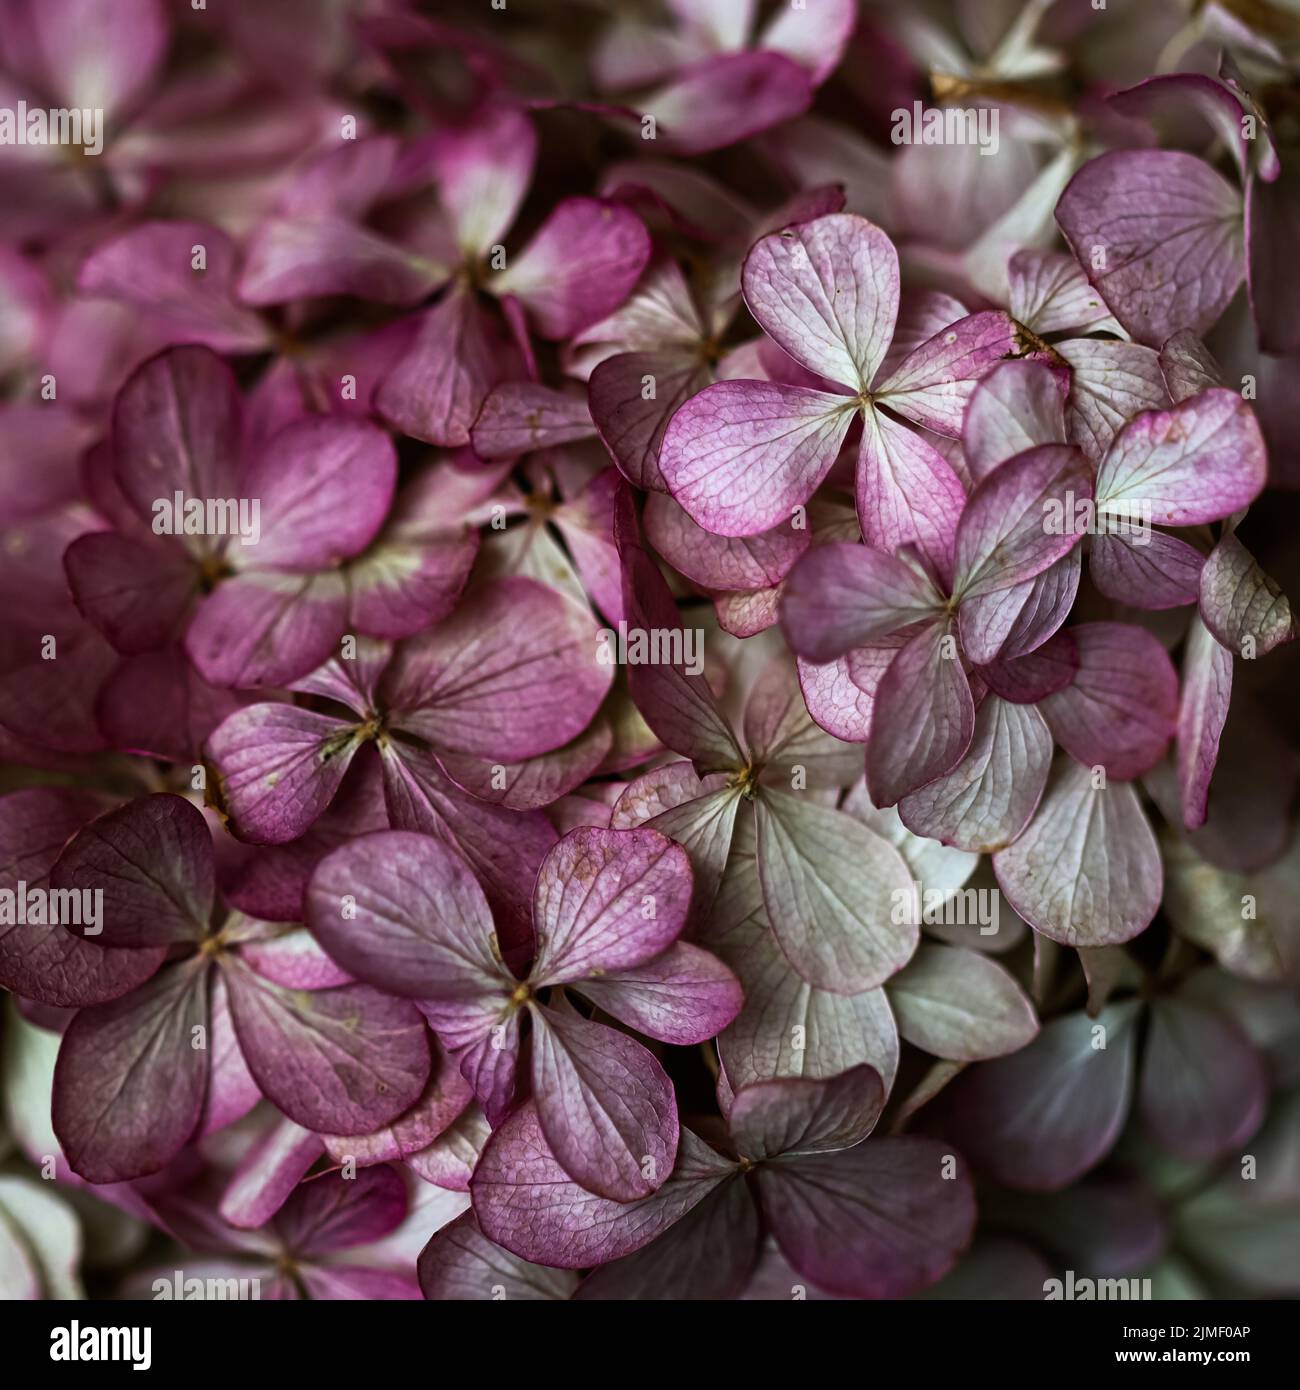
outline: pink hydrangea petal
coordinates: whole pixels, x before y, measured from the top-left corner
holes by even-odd
[[[641,965],[607,972],[580,982],[580,992],[607,1013],[645,1035],[677,1046],[704,1042],[720,1033],[738,1015],[742,1001],[740,983],[716,957],[690,943],[678,941],[652,960]]]
[[[510,382],[495,387],[485,400],[471,432],[471,440],[475,453],[482,459],[514,458],[525,453],[593,437],[594,427],[585,399],[533,382]]]
[[[499,377],[500,366],[492,327],[472,292],[454,286],[433,308],[420,315],[418,336],[410,350],[390,371],[375,391],[374,407],[393,426],[406,435],[450,449],[468,444],[471,428],[486,396]]]
[[[777,1078],[737,1089],[727,1118],[731,1134],[741,1155],[758,1161],[786,1154],[815,1154],[847,1149],[861,1142],[872,1131],[884,1106],[885,1094],[880,1076],[869,1066],[860,1065],[830,1079]]]
[[[865,1299],[903,1297],[931,1284],[948,1271],[971,1238],[975,1222],[973,1185],[965,1163],[959,1163],[955,1181],[947,1177],[945,1146],[928,1138],[905,1136],[871,1141],[837,1153],[800,1156],[761,1167],[758,1186],[763,1213],[786,1257],[797,1271],[828,1291]]]
[[[868,741],[876,692],[903,639],[893,638],[875,645],[855,649],[829,663],[813,664],[800,657],[797,663],[801,688],[811,717],[825,731],[842,740],[862,744]]]
[[[1074,679],[1080,665],[1078,648],[1070,629],[1056,634],[1041,646],[1023,656],[999,659],[979,668],[979,675],[993,692],[1005,699],[1020,704],[1033,704],[1067,687]]]
[[[991,854],[1014,842],[1033,816],[1047,781],[1053,750],[1051,734],[1041,715],[1031,706],[1014,704],[990,693],[977,710],[970,748],[952,771],[903,797],[897,810],[907,829],[968,851]]]
[[[449,1002],[472,1002],[500,994],[506,975],[491,949],[492,919],[484,894],[468,865],[449,847],[430,836],[397,831],[362,836],[329,853],[314,870],[305,900],[308,925],[328,954],[352,974],[400,997]]]
[[[1157,842],[1131,782],[1096,784],[1092,770],[1067,757],[1057,761],[1043,799],[1027,829],[1013,844],[996,852],[993,862],[999,885],[1014,909],[1035,929],[1051,939],[1070,946],[1119,945],[1141,933],[1154,917],[1161,898],[1163,876]]]
[[[910,543],[917,546],[941,581],[951,579],[955,534],[966,499],[965,489],[951,465],[925,437],[876,410],[865,411],[856,475],[856,502],[863,535],[868,544],[891,553]]]
[[[1178,710],[1178,678],[1162,643],[1145,631],[1129,624],[1100,622],[1080,624],[1068,629],[1077,649],[1079,667],[1070,685],[1042,700],[1039,707],[1057,742],[1083,765],[1103,768],[1109,777],[1123,781],[1139,776],[1161,760],[1174,733]]]
[[[543,1133],[562,1168],[587,1190],[617,1201],[629,1202],[650,1195],[667,1180],[676,1156],[679,1130],[673,1087],[657,1061],[643,1046],[621,1032],[584,1019],[570,1009],[547,1007],[533,1009],[532,1064],[533,1095]]]
[[[70,842],[51,871],[52,887],[103,892],[102,944],[117,947],[154,947],[195,940],[206,932],[215,900],[215,879],[211,835],[200,811],[179,795],[159,794],[135,800],[90,823]]]
[[[158,1171],[185,1145],[200,1122],[208,1080],[209,1054],[192,1046],[192,1030],[208,1024],[208,970],[197,958],[166,968],[122,998],[79,1011],[64,1035],[53,1082],[53,1127],[72,1170],[92,1183],[122,1182]]]
[[[721,535],[755,535],[789,521],[795,507],[805,504],[833,465],[853,417],[853,404],[842,396],[774,383],[724,380],[706,388],[676,411],[664,435],[658,464],[675,499],[701,527]]]
[[[472,1212],[467,1212],[434,1234],[419,1256],[418,1273],[422,1291],[426,1300],[489,1300],[498,1297],[498,1289],[508,1301],[567,1300],[578,1286],[578,1275],[521,1259],[483,1235]]]
[[[917,938],[916,914],[908,912],[903,923],[892,921],[891,908],[897,894],[912,895],[911,871],[893,846],[852,818],[800,796],[765,788],[757,804],[758,865],[768,917],[783,951],[798,974],[814,986],[839,994],[856,994],[875,987],[901,967],[913,951]]]
[[[1082,448],[1095,461],[1100,461],[1125,423],[1141,410],[1162,409],[1167,405],[1167,391],[1158,355],[1150,347],[1107,339],[1070,339],[1054,347],[1070,369],[1070,394],[1067,406],[1067,432],[1070,441]]]
[[[1199,159],[1177,150],[1120,151],[1103,154],[1087,162],[1068,185],[1057,207],[1057,219],[1073,252],[1120,322],[1138,341],[1157,346],[1178,330],[1189,327],[1202,335],[1215,323],[1240,284],[1244,273],[1241,225],[1241,196],[1229,182]],[[1099,247],[1106,253],[1100,267],[1093,257]]]
[[[201,343],[221,353],[255,353],[269,346],[270,333],[257,314],[235,302],[236,252],[228,236],[216,227],[190,222],[143,222],[99,246],[82,264],[77,285],[83,293],[119,301],[143,311],[173,342]],[[194,268],[200,247],[204,251],[204,268]]]
[[[424,1021],[412,1005],[361,984],[313,992],[285,990],[235,961],[224,970],[235,1027],[248,1066],[265,1095],[291,1119],[318,1132],[366,1134],[394,1119],[416,1101],[426,1083],[430,1067],[428,1036]]]
[[[1233,681],[1233,653],[1216,641],[1198,615],[1193,617],[1183,658],[1182,685],[1177,727],[1177,769],[1183,824],[1191,831],[1206,823],[1209,791],[1219,752],[1220,740],[1228,713]]]
[[[688,1131],[682,1131],[678,1162],[670,1178],[650,1196],[628,1203],[613,1202],[583,1189],[566,1174],[547,1142],[535,1107],[530,1103],[518,1108],[493,1135],[475,1172],[471,1187],[475,1213],[484,1234],[522,1258],[560,1268],[586,1268],[627,1255],[647,1244],[721,1186],[737,1169]]]
[[[59,924],[13,923],[0,931],[0,983],[16,994],[65,1009],[101,1003],[126,993],[153,974],[164,959],[164,949],[109,950]],[[104,809],[104,803],[91,793],[62,788],[35,787],[0,796],[0,827],[5,851],[0,864],[0,885],[14,893],[21,881],[29,891],[43,889],[62,850],[86,823]]]
[[[834,543],[813,548],[794,568],[785,587],[781,608],[783,626],[792,649],[811,661],[825,662],[938,616],[945,600],[925,574],[884,551],[865,546]]]
[[[495,294],[515,296],[524,306],[537,332],[545,339],[564,339],[606,317],[629,295],[649,259],[652,244],[644,226],[634,213],[614,203],[588,198],[571,198],[559,203],[523,251],[488,286]]]
[[[505,763],[531,758],[564,745],[586,729],[611,686],[613,668],[600,662],[597,632],[589,613],[553,590],[528,578],[508,577],[482,586],[439,626],[406,642],[397,650],[380,692],[394,727],[428,739],[435,748]]]
[[[710,591],[752,591],[777,585],[808,547],[811,539],[808,529],[784,525],[752,537],[734,538],[718,537],[698,526],[676,502],[663,494],[652,493],[647,497],[644,518],[647,535],[657,551],[678,571]]]
[[[1147,411],[1135,418],[1117,437],[1098,470],[1096,489],[1098,509],[1122,517],[1136,504],[1151,508],[1150,520],[1161,525],[1184,526],[1217,520],[1251,503],[1264,486],[1267,471],[1265,446],[1255,415],[1237,393],[1215,389],[1190,398],[1168,411]]]
[[[1161,610],[1193,603],[1198,599],[1205,556],[1186,542],[1164,532],[1149,530],[1144,536],[1132,527],[1118,527],[1093,537],[1089,553],[1089,574],[1095,585],[1104,595],[1119,603],[1145,609]]]
[[[1276,582],[1263,572],[1250,554],[1232,532],[1221,537],[1200,571],[1199,608],[1202,620],[1218,642],[1234,653],[1246,654],[1248,643],[1250,655],[1263,656],[1279,645],[1295,639],[1295,625],[1289,601]]]
[[[904,795],[952,770],[965,754],[973,736],[975,712],[970,686],[956,649],[955,624],[949,621],[929,624],[899,651],[878,688],[867,755],[867,779],[872,801],[882,809],[895,805]]]
[[[743,285],[747,305],[761,327],[808,371],[858,391],[869,386],[889,345],[898,311],[899,277],[897,256],[887,235],[864,218],[841,214],[820,218],[764,238],[751,249],[744,266]]]
[[[1036,446],[1066,443],[1064,404],[1068,381],[1062,381],[1062,374],[1041,361],[1007,361],[993,368],[979,381],[967,404],[962,426],[962,449],[973,479],[978,483],[1002,463]]]

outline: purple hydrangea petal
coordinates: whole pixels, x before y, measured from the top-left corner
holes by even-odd
[[[582,1018],[573,1009],[548,1006],[533,1008],[532,1081],[534,1101],[545,1138],[563,1169],[589,1192],[624,1203],[650,1195],[666,1181],[676,1158],[679,1129],[673,1086],[657,1061],[642,1045],[619,1031]]]
[[[1143,609],[1159,610],[1193,604],[1198,599],[1205,556],[1186,542],[1164,532],[1150,530],[1142,537],[1131,525],[1111,529],[1093,538],[1089,554],[1089,575],[1099,591],[1116,602]]]
[[[1209,791],[1218,756],[1220,740],[1228,714],[1233,682],[1233,654],[1215,639],[1197,614],[1191,621],[1182,667],[1182,686],[1177,725],[1177,769],[1183,825],[1192,831],[1206,823]]]
[[[1039,707],[1058,743],[1083,765],[1104,768],[1108,777],[1127,781],[1142,774],[1161,760],[1173,735],[1178,713],[1178,681],[1173,665],[1160,642],[1148,632],[1126,623],[1083,623],[1068,629],[1076,645],[1079,667],[1071,684],[1044,699]]]
[[[885,1093],[880,1077],[870,1066],[860,1065],[830,1079],[780,1078],[758,1082],[736,1091],[729,1114],[729,1128],[740,1154],[757,1162],[787,1154],[815,1154],[847,1149],[861,1142],[872,1131],[884,1105]]]
[[[678,1046],[704,1042],[720,1033],[738,1015],[742,1002],[741,986],[729,969],[710,953],[680,940],[649,962],[582,980],[578,991],[613,1017],[647,1036]]]
[[[577,1275],[524,1260],[484,1237],[472,1212],[467,1212],[437,1232],[419,1254],[418,1273],[423,1296],[430,1301],[492,1300],[503,1297],[510,1301],[567,1300],[578,1286]]]
[[[962,449],[973,479],[978,483],[1002,463],[1037,446],[1066,443],[1065,394],[1069,384],[1058,371],[1038,360],[1004,362],[992,369],[979,382],[969,398],[962,424]]]
[[[954,1178],[945,1177],[946,1147],[931,1139],[905,1136],[872,1141],[835,1153],[797,1156],[762,1166],[758,1179],[762,1211],[784,1254],[797,1271],[830,1292],[863,1298],[900,1298],[934,1282],[949,1269],[971,1239],[975,1221],[974,1187],[963,1163]]]
[[[122,1182],[158,1171],[178,1152],[196,1130],[203,1108],[209,1069],[209,1052],[193,1046],[195,1028],[206,1032],[208,1021],[208,974],[206,963],[196,958],[166,968],[122,998],[79,1011],[64,1035],[53,1082],[53,1127],[72,1169],[92,1183]]]
[[[1158,346],[1179,329],[1191,328],[1202,335],[1215,323],[1240,285],[1244,271],[1241,194],[1225,179],[1201,160],[1177,150],[1110,151],[1087,162],[1074,177],[1057,204],[1057,219],[1075,255],[1120,322],[1138,341]],[[1098,248],[1106,254],[1100,265],[1093,257]]]
[[[182,796],[159,794],[136,800],[92,822],[69,843],[50,873],[53,888],[102,892],[102,944],[117,947],[157,947],[200,938],[207,930],[214,904],[215,876],[210,831],[200,812]]]
[[[1262,571],[1254,559],[1232,532],[1222,536],[1201,569],[1199,579],[1199,610],[1203,621],[1217,641],[1234,653],[1263,656],[1281,644],[1294,640],[1296,631],[1289,601],[1275,581]]]

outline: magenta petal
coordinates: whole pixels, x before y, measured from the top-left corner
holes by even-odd
[[[979,483],[1000,464],[1037,446],[1066,443],[1064,390],[1060,373],[1042,361],[1007,361],[991,369],[972,391],[963,419],[961,436],[965,460],[974,480]]]
[[[381,832],[357,838],[328,854],[315,869],[306,897],[306,918],[314,936],[347,971],[389,992],[416,999],[474,1002],[501,991],[506,974],[490,949],[492,918],[481,888],[465,862],[452,850],[432,837],[405,832]]]
[[[255,1230],[274,1217],[323,1152],[320,1138],[291,1121],[281,1118],[272,1123],[243,1156],[222,1196],[219,1214],[230,1224],[240,1229]]]
[[[650,962],[593,976],[578,983],[577,989],[605,1012],[646,1036],[677,1045],[691,1045],[712,1039],[734,1020],[744,1001],[739,983],[729,969],[710,953],[680,940]]]
[[[255,546],[245,541],[241,554],[245,565],[303,573],[332,567],[363,550],[376,535],[392,501],[397,469],[396,452],[388,435],[368,422],[311,416],[282,429],[265,444],[249,468],[245,486],[260,501],[261,535]]]
[[[8,924],[0,932],[0,983],[18,995],[65,1009],[97,1004],[124,994],[153,974],[164,959],[164,949],[109,950],[58,923],[48,925]],[[85,824],[105,808],[103,801],[91,794],[64,788],[40,787],[14,792],[0,798],[0,887],[17,894],[19,883],[25,883],[28,891],[44,889],[60,852]]]
[[[390,1124],[368,1135],[346,1136],[324,1135],[325,1150],[336,1162],[343,1163],[350,1157],[362,1166],[396,1161],[426,1149],[459,1118],[473,1099],[473,1089],[460,1072],[456,1059],[440,1048],[435,1055],[434,1067],[424,1091],[416,1104]]]
[[[947,1170],[952,1156],[945,1145],[931,1139],[906,1136],[870,1141],[839,1152],[786,1158],[760,1167],[758,1180],[762,1211],[786,1257],[798,1272],[829,1292],[870,1299],[903,1297],[928,1286],[945,1274],[971,1239],[975,1223],[973,1184],[964,1162],[959,1161],[955,1179]]]
[[[82,264],[77,285],[84,294],[116,299],[146,312],[174,341],[203,344],[219,352],[254,353],[269,346],[270,332],[256,314],[235,301],[235,249],[226,234],[213,226],[179,221],[143,223],[100,245]],[[195,268],[199,248],[203,248],[205,263],[202,269]]]
[[[776,586],[810,545],[810,530],[783,525],[755,536],[739,538],[719,537],[698,526],[672,498],[656,492],[647,496],[644,517],[646,533],[656,550],[679,572],[709,591],[752,591]]]
[[[1089,947],[1121,944],[1140,934],[1149,925],[1160,903],[1163,875],[1156,839],[1131,782],[1113,782],[1103,786],[1091,770],[1067,757],[1058,760],[1042,802],[1028,828],[1012,845],[997,852],[992,863],[1001,889],[1016,911],[1039,932],[1063,945]]]
[[[198,592],[198,573],[193,562],[179,546],[152,545],[107,531],[89,533],[78,538],[65,552],[64,561],[70,588],[79,611],[122,653],[131,654],[149,651],[163,645],[176,636],[189,607]]]
[[[928,429],[954,437],[961,433],[966,406],[981,376],[998,363],[1023,351],[1023,336],[1008,315],[998,310],[971,314],[945,328],[917,348],[882,381],[873,384],[873,395],[878,401]]]
[[[655,121],[675,155],[688,156],[726,147],[802,114],[812,100],[812,81],[804,68],[781,53],[751,51],[723,54],[692,64],[672,81],[638,103]]]
[[[121,663],[100,691],[95,712],[101,730],[115,749],[150,755],[177,763],[193,764],[202,761],[202,749],[209,735],[221,721],[244,703],[244,696],[208,685],[196,671],[180,646],[171,646],[136,656]]]
[[[951,578],[954,539],[967,496],[959,478],[945,458],[919,433],[877,411],[865,411],[855,484],[856,504],[863,535],[868,544],[892,553],[909,544],[915,544],[940,578],[946,582]]]
[[[235,712],[215,730],[208,741],[222,803],[240,837],[257,844],[282,844],[299,838],[331,803],[355,754],[366,738],[354,724],[291,705],[277,703],[252,705]]]
[[[956,1083],[948,1115],[954,1138],[979,1169],[1006,1186],[1033,1191],[1054,1191],[1065,1187],[1099,1162],[1113,1147],[1127,1117],[1132,1094],[1137,1038],[1138,1007],[1132,1002],[1107,1008],[1095,1019],[1080,1011],[1049,1022],[1029,1046],[1012,1056],[977,1065]]]
[[[52,1104],[54,1130],[73,1170],[91,1182],[106,1183],[125,1181],[158,1171],[186,1144],[200,1121],[208,1079],[209,1053],[194,1046],[196,1028],[205,1036],[208,1020],[208,970],[197,958],[164,969],[124,998],[79,1011],[64,1036],[55,1073]]]
[[[1140,342],[1158,346],[1179,329],[1190,328],[1202,335],[1215,323],[1240,284],[1244,273],[1241,194],[1224,178],[1199,159],[1177,150],[1113,151],[1089,160],[1074,177],[1057,204],[1057,219],[1078,260],[1124,327]],[[1105,259],[1093,258],[1100,248]]]
[[[1033,816],[1048,778],[1053,749],[1052,737],[1043,718],[1033,706],[1013,704],[991,693],[977,710],[971,744],[965,756],[949,773],[904,796],[899,804],[899,816],[910,831],[968,851],[993,853],[1014,842]]]
[[[1276,582],[1263,572],[1235,534],[1229,533],[1222,536],[1204,564],[1199,581],[1199,601],[1201,618],[1216,640],[1232,652],[1251,658],[1265,655],[1279,645],[1295,639],[1296,631],[1289,601]]]
[[[583,733],[562,748],[522,761],[506,764],[446,753],[440,755],[441,766],[457,784],[479,799],[519,811],[547,807],[582,784],[604,764],[613,744],[613,734],[609,721],[598,717]]]
[[[667,746],[698,763],[702,772],[739,768],[745,759],[703,673],[689,670],[685,662],[672,663],[639,664],[628,667],[628,681],[632,695],[650,727]],[[660,570],[641,545],[630,490],[623,489],[616,505],[616,537],[623,564],[624,608],[629,629],[674,631],[682,628],[681,616]]]
[[[662,440],[675,411],[710,384],[713,376],[694,348],[620,353],[603,360],[592,372],[588,382],[590,413],[601,439],[625,477],[639,487],[666,490],[659,464]],[[647,400],[647,379],[654,389]]]
[[[133,373],[117,396],[113,413],[113,476],[140,519],[152,525],[156,515],[154,504],[160,499],[172,503],[174,492],[181,491],[187,499],[225,499],[242,497],[243,407],[232,370],[216,353],[202,346],[172,348],[148,360]],[[203,538],[179,539],[176,543],[204,547]]]
[[[749,1085],[736,1092],[729,1114],[730,1131],[740,1154],[757,1162],[786,1154],[812,1154],[847,1149],[865,1139],[872,1131],[884,1105],[885,1093],[880,1076],[869,1066],[861,1065],[827,1080],[804,1078],[778,1078]]]
[[[1041,646],[1023,656],[998,660],[980,667],[978,673],[991,690],[1005,699],[1020,704],[1034,704],[1070,685],[1080,666],[1078,647],[1070,630],[1057,633]]]
[[[1091,497],[1091,473],[1081,452],[1066,446],[1044,444],[1001,464],[977,486],[962,514],[957,533],[954,596],[960,598],[981,596],[1031,580],[1069,551],[1079,540],[1073,508]]]
[[[255,305],[270,305],[319,296],[342,295],[399,306],[417,303],[447,279],[447,268],[432,264],[347,218],[322,211],[269,218],[261,224],[250,241],[238,291],[242,301]]]
[[[999,649],[1006,660],[1029,654],[1043,645],[1059,630],[1070,614],[1080,584],[1082,547],[1076,547],[1035,578],[1025,589],[1025,597],[1011,624],[1004,643]],[[967,652],[973,660],[977,659],[973,652]],[[1019,593],[1019,588],[1005,593]]]
[[[1137,505],[1149,508],[1148,520],[1160,525],[1188,526],[1220,519],[1252,502],[1265,485],[1267,466],[1265,445],[1256,418],[1246,402],[1233,391],[1215,389],[1187,399],[1169,411],[1148,411],[1134,418],[1116,438],[1097,472],[1096,495],[1099,513],[1130,520]]]
[[[722,381],[704,389],[676,412],[664,435],[658,464],[675,499],[703,529],[722,535],[755,535],[789,521],[795,507],[804,505],[832,467],[853,418],[854,402],[842,396],[767,381]]]
[[[1109,777],[1127,781],[1144,773],[1161,760],[1173,735],[1178,712],[1178,679],[1162,643],[1145,630],[1123,623],[1085,623],[1068,629],[1077,646],[1079,668],[1071,685],[1041,701],[1040,709],[1059,744],[1084,766],[1104,768]]]
[[[811,717],[823,730],[846,742],[864,743],[868,741],[876,692],[903,639],[892,638],[872,646],[856,649],[829,663],[814,665],[800,658],[797,663],[800,685]]]
[[[1088,282],[1078,263],[1069,255],[1053,251],[1026,249],[1015,252],[1008,265],[1009,309],[1013,318],[1038,335],[1067,331],[1102,330],[1108,323],[1115,327],[1109,308],[1100,295]],[[1036,443],[1051,442],[1039,439]]]
[[[899,277],[897,254],[887,235],[864,218],[843,214],[819,218],[762,239],[748,253],[742,276],[746,303],[759,325],[808,371],[857,390],[869,386],[888,348],[898,311]]]
[[[645,227],[633,212],[615,203],[587,198],[570,198],[559,203],[523,251],[488,286],[498,296],[510,295],[522,302],[540,336],[553,340],[566,338],[606,317],[624,301],[635,285],[650,256],[651,242]]]
[[[813,548],[790,572],[781,603],[782,626],[792,649],[811,661],[824,662],[937,616],[942,611],[945,600],[922,570],[885,552],[866,546],[834,543]]]
[[[476,1169],[471,1187],[476,1217],[485,1235],[525,1259],[562,1268],[583,1268],[604,1263],[640,1249],[682,1217],[736,1172],[736,1168],[688,1131],[682,1131],[679,1160],[670,1178],[650,1196],[628,1203],[614,1202],[583,1189],[564,1172],[547,1142],[535,1107],[530,1103],[519,1108],[493,1134]]]
[[[374,406],[396,429],[411,437],[452,449],[469,443],[470,429],[489,390],[498,378],[499,366],[491,327],[472,292],[454,286],[436,305],[421,316],[419,334],[414,344],[375,392]]]
[[[1205,556],[1185,541],[1153,529],[1143,533],[1132,527],[1120,526],[1094,537],[1089,551],[1089,573],[1096,587],[1107,597],[1118,603],[1157,611],[1197,602]]]
[[[312,992],[286,990],[258,976],[235,960],[225,971],[235,1029],[250,1069],[266,1097],[291,1119],[321,1133],[366,1134],[393,1120],[417,1100],[428,1078],[430,1066],[428,1035],[422,1018],[412,1005],[360,984]]]
[[[336,572],[300,576],[263,571],[249,571],[223,581],[201,602],[185,638],[185,650],[202,676],[213,685],[243,688],[284,685],[314,670],[332,655],[348,621],[346,580]]]
[[[299,1257],[312,1258],[377,1242],[397,1228],[406,1215],[409,1204],[406,1187],[398,1170],[384,1166],[364,1169],[349,1179],[338,1173],[323,1173],[299,1185],[275,1217],[274,1226],[287,1249]]]
[[[419,1254],[418,1271],[423,1296],[430,1301],[491,1301],[503,1297],[509,1301],[568,1300],[578,1285],[577,1275],[523,1260],[484,1236],[472,1212],[467,1212],[437,1232]]]
[[[592,437],[595,430],[585,399],[532,382],[510,382],[495,387],[485,400],[471,432],[472,447],[479,458],[487,460],[508,458]]]
[[[399,491],[387,524],[371,546],[347,567],[351,620],[363,633],[398,641],[440,621],[451,612],[463,589],[479,547],[478,531],[458,515],[447,515],[453,505],[442,485],[455,476],[435,469],[416,477]]]
[[[1148,347],[1115,339],[1069,339],[1054,348],[1069,368],[1070,392],[1067,408],[1067,431],[1070,442],[1078,444],[1095,462],[1101,459],[1124,424],[1142,410],[1164,408],[1169,402],[1158,353]]]
[[[210,832],[201,812],[185,799],[168,793],[138,799],[89,824],[65,849],[51,872],[51,884],[56,888],[103,892],[102,944],[117,947],[155,947],[198,938],[207,931],[215,896],[213,853]]]
[[[486,254],[510,230],[532,177],[537,151],[537,136],[532,123],[524,113],[508,107],[489,107],[462,129],[441,129],[430,141],[428,153],[438,186],[439,201],[450,217],[457,244],[469,260]]]
[[[932,623],[904,645],[891,664],[878,690],[867,757],[867,782],[873,803],[882,809],[895,805],[901,797],[951,770],[965,754],[972,740],[975,715],[973,699],[957,648],[952,621]]]
[[[679,1130],[674,1088],[658,1062],[644,1047],[620,1031],[583,1019],[572,1008],[533,1007],[532,1080],[534,1101],[545,1138],[563,1169],[587,1190],[616,1201],[629,1202],[650,1195],[666,1181],[676,1158]]]
[[[1183,658],[1182,686],[1177,729],[1177,766],[1183,826],[1192,831],[1206,823],[1210,784],[1218,757],[1220,739],[1228,714],[1233,678],[1233,654],[1213,638],[1198,615],[1193,617]]]
[[[548,849],[558,839],[554,829],[541,812],[517,812],[477,800],[454,786],[430,755],[405,746],[398,757],[391,745],[382,750],[385,804],[393,827],[452,839],[481,880],[505,941],[513,932],[529,933],[529,906],[538,869]]]
[[[569,833],[551,849],[539,873],[534,898],[534,921],[540,944],[531,979],[535,986],[582,981],[586,976],[644,965],[674,942],[684,925],[692,888],[691,864],[684,850],[653,829],[607,830],[584,826]]]
[[[612,683],[613,666],[601,663],[597,630],[590,614],[553,589],[529,578],[509,577],[483,585],[442,624],[400,645],[386,674],[380,698],[392,713],[391,726],[426,739],[436,748],[504,763],[525,760],[566,744],[587,728]]]

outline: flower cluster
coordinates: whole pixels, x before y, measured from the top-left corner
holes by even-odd
[[[1300,31],[1275,7],[1037,0],[654,0],[625,10],[345,0],[312,8],[247,0],[5,0],[0,39],[0,1052],[0,1293],[15,1297],[425,1299],[1056,1298],[1082,1280],[1144,1279],[1160,1298],[1300,1294],[1300,894],[1291,607],[1280,582],[1293,580],[1300,374]]]

